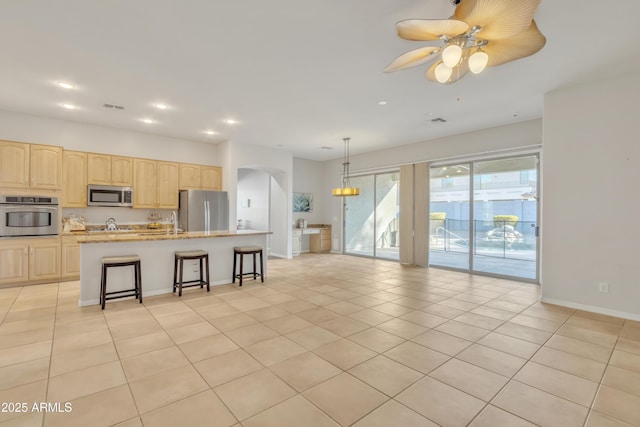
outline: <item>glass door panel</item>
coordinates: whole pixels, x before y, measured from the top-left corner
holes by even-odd
[[[375,181],[373,174],[368,176],[350,177],[350,182],[352,186],[360,188],[360,196],[355,196],[345,197],[344,214],[345,221],[344,230],[344,252],[350,254],[368,256],[374,256],[375,237],[375,193],[374,189]]]
[[[375,174],[375,238],[375,257],[388,259],[399,260],[399,172],[394,173]]]
[[[469,270],[469,264],[470,230],[470,205],[469,201],[471,184],[470,179],[471,165],[467,163],[437,167],[431,167],[430,172],[430,228],[429,265]]]
[[[477,162],[473,164],[474,201],[473,212],[474,218],[473,271],[532,279],[537,279],[537,239],[536,235],[537,225],[537,155]]]

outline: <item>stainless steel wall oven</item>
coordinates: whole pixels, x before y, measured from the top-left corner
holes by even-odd
[[[27,196],[0,196],[0,237],[44,236],[51,235],[58,235],[59,225],[58,213],[59,209],[57,197]]]

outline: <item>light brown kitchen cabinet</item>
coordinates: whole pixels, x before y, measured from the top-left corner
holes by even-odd
[[[115,156],[111,156],[111,185],[120,186],[133,186],[133,159],[129,157]]]
[[[201,166],[201,189],[206,190],[215,190],[219,191],[222,190],[222,168],[215,166]]]
[[[7,141],[0,141],[0,187],[21,188],[29,187],[29,158],[30,148],[29,144]]]
[[[177,209],[178,205],[178,163],[149,160],[147,159],[134,159],[134,208]]]
[[[122,186],[133,186],[133,158],[107,155],[103,154],[88,153],[88,176],[87,178],[88,184]]]
[[[6,141],[0,141],[0,188],[31,188],[57,190],[62,187],[62,147],[39,145]]]
[[[181,163],[179,166],[179,189],[182,190],[194,189],[209,190],[221,190],[222,176],[222,168],[215,166],[211,166],[188,164]]]
[[[87,207],[87,160],[88,156],[86,152],[69,151],[65,150],[63,153],[63,175],[62,198],[62,207]]]
[[[157,161],[157,207],[161,209],[177,209],[179,204],[178,170],[178,163]]]
[[[61,253],[61,277],[65,279],[72,279],[80,276],[80,246],[75,236],[62,236]]]
[[[201,189],[201,165],[186,164],[182,163],[179,166],[179,190],[197,189]]]
[[[62,186],[62,173],[63,151],[62,147],[42,145],[36,145],[32,144],[30,147],[30,187],[41,189],[60,189]]]
[[[310,252],[317,253],[329,252],[331,249],[331,228],[321,228],[319,234],[314,234],[310,235]]]
[[[57,238],[39,238],[35,239],[8,239],[0,242],[0,284],[11,284],[29,281],[40,281],[60,278],[60,240]]]

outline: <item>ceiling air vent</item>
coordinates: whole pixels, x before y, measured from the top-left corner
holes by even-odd
[[[434,123],[443,123],[447,122],[447,120],[439,117],[437,118],[431,119],[430,121]]]
[[[123,106],[111,104],[105,103],[104,102],[103,107],[105,108],[112,109],[123,110],[126,108]]]
[[[332,150],[333,148],[334,147],[323,146],[321,147],[319,147],[323,150]]]

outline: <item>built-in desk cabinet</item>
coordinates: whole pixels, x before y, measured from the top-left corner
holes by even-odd
[[[310,236],[310,252],[316,253],[320,253],[329,252],[331,249],[331,228],[321,228],[319,234],[314,234]]]
[[[29,281],[37,281],[51,279],[59,279],[60,275],[61,262],[60,257],[60,239],[56,238],[18,239],[7,239],[0,241],[0,284],[19,283]]]
[[[0,141],[0,188],[28,188],[54,190],[59,190],[62,185],[62,147],[31,144],[7,141]]]

